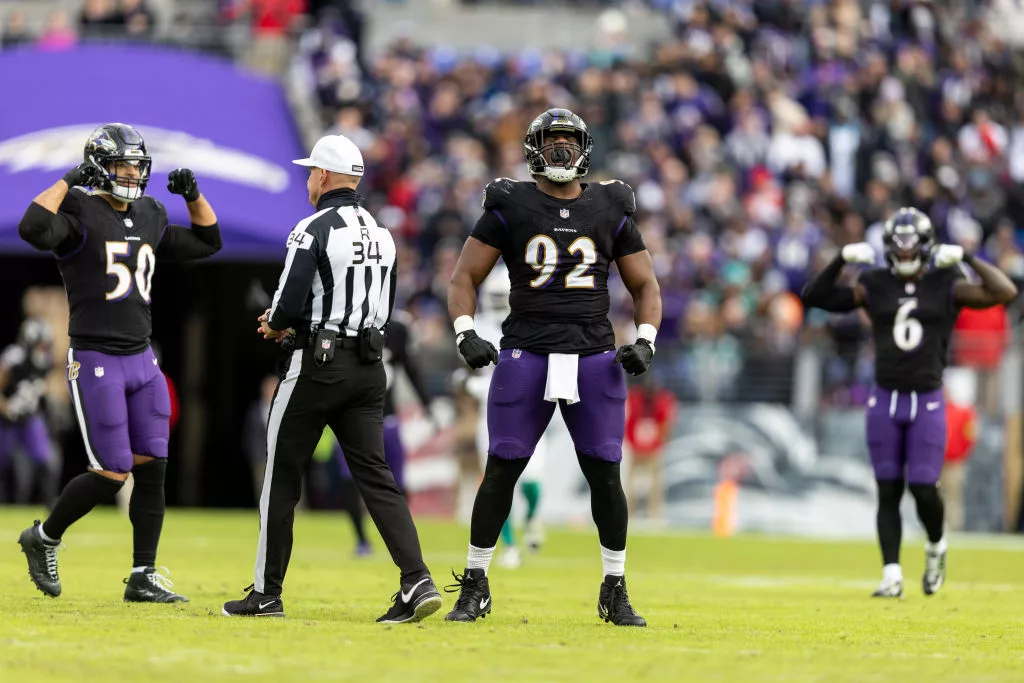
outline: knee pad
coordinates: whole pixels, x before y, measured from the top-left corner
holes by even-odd
[[[136,486],[163,486],[166,478],[167,460],[162,458],[159,458],[134,466],[132,473]]]
[[[519,478],[528,463],[528,458],[514,459],[505,459],[489,454],[480,488],[487,486],[502,489],[513,490]]]
[[[882,481],[877,481],[879,498],[879,507],[888,508],[894,508],[898,509],[905,489],[905,482],[901,478],[900,480]]]
[[[621,487],[620,462],[609,461],[577,452],[577,456],[581,469],[591,488],[598,487]]]
[[[941,495],[936,484],[910,484],[909,487],[911,493],[918,503],[941,502]]]

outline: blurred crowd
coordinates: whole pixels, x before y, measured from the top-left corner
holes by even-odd
[[[648,46],[630,39],[630,15],[617,4],[599,14],[590,44],[543,52],[528,48],[508,55],[485,45],[468,51],[426,46],[427,38],[411,34],[371,57],[366,51],[364,4],[352,0],[220,0],[210,21],[227,27],[244,25],[252,35],[239,56],[253,67],[303,83],[317,104],[324,129],[349,136],[364,151],[368,172],[361,187],[369,206],[400,240],[400,302],[418,318],[423,348],[450,348],[443,293],[462,242],[479,214],[482,186],[497,176],[528,179],[522,151],[523,131],[538,113],[552,106],[568,107],[585,117],[595,141],[590,180],[623,179],[636,191],[639,224],[663,285],[665,320],[658,339],[662,378],[686,398],[713,400],[788,400],[794,348],[804,339],[827,339],[841,351],[826,371],[826,386],[840,388],[835,401],[857,400],[849,387],[870,382],[871,356],[862,316],[837,319],[804,311],[797,295],[807,279],[845,243],[867,239],[880,247],[879,222],[900,205],[913,204],[930,214],[942,238],[977,250],[1018,279],[1024,278],[1020,233],[1024,225],[1024,94],[1017,85],[1024,79],[1024,4],[1014,0],[935,2],[917,0],[653,0],[643,3],[662,12],[673,27],[670,39]],[[80,16],[33,37],[12,13],[5,22],[3,46],[34,40],[41,45],[104,35],[150,37],[155,19],[145,0],[85,0]],[[614,286],[613,319],[624,338],[631,332],[631,304],[624,288]],[[157,39],[174,36],[175,17]]]
[[[695,0],[659,3],[675,25],[672,40],[646,47],[632,43],[626,14],[609,9],[596,22],[593,45],[556,51],[501,54],[485,46],[469,52],[425,47],[412,35],[368,61],[357,36],[342,13],[325,11],[301,37],[300,50],[329,130],[350,136],[366,153],[369,172],[362,186],[373,209],[404,238],[401,292],[419,316],[442,315],[444,286],[462,241],[479,214],[480,187],[496,176],[527,179],[522,152],[523,131],[535,115],[552,105],[572,108],[586,119],[595,141],[591,179],[621,178],[636,189],[640,229],[655,260],[666,308],[658,349],[682,349],[658,366],[680,393],[691,398],[787,400],[793,347],[818,328],[850,351],[827,370],[827,381],[836,387],[870,381],[870,357],[863,319],[805,318],[797,294],[807,279],[845,243],[867,239],[879,245],[879,221],[903,204],[914,204],[931,215],[942,238],[976,249],[1018,278],[1024,277],[1018,230],[1024,227],[1024,96],[1014,85],[1024,77],[1024,5],[1015,2],[943,3],[908,1]],[[630,302],[621,287],[612,312],[624,336],[631,324]]]

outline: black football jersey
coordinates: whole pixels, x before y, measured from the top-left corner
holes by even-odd
[[[608,317],[610,303],[607,285],[610,264],[614,260],[646,249],[633,218],[635,203],[632,188],[618,180],[583,184],[582,194],[574,200],[553,198],[539,190],[535,183],[498,179],[485,187],[483,205],[485,211],[470,236],[500,250],[511,279],[510,312],[502,327],[501,348],[519,348],[542,354],[557,353],[595,354],[614,348],[614,332]]]
[[[72,347],[122,355],[140,352],[148,346],[152,328],[150,306],[153,278],[158,256],[178,260],[187,260],[211,255],[219,249],[220,239],[218,226],[191,229],[180,226],[169,226],[165,207],[158,201],[147,196],[130,203],[126,212],[117,211],[100,196],[75,188],[68,192],[60,207],[55,224],[61,233],[52,237],[70,308],[69,334]]]
[[[2,393],[7,401],[9,417],[12,421],[17,422],[38,412],[45,392],[45,378],[53,367],[52,355],[48,352],[33,352],[16,343],[6,348],[0,356],[0,368],[6,373],[6,382]]]
[[[875,349],[875,377],[877,385],[888,390],[927,392],[941,388],[950,337],[960,309],[954,302],[953,291],[955,283],[964,277],[958,268],[929,269],[920,280],[912,281],[903,280],[887,269],[878,268],[866,271],[859,276],[867,294],[866,309],[872,323]]]

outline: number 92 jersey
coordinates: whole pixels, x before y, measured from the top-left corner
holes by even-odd
[[[943,372],[946,365],[949,340],[960,309],[954,302],[953,291],[956,282],[964,277],[958,268],[929,269],[919,281],[902,280],[887,269],[878,268],[862,272],[859,280],[867,295],[866,309],[872,324],[876,354],[875,369],[875,382],[885,390],[928,392],[941,388]]]
[[[534,183],[499,178],[484,189],[483,213],[470,236],[500,250],[511,280],[510,313],[502,325],[501,348],[518,348],[541,354],[556,353],[592,354],[614,349],[614,332],[608,317],[610,303],[607,282],[611,261],[647,249],[633,220],[635,201],[631,187],[617,180],[584,184],[580,196],[572,200],[557,199],[540,191]]]

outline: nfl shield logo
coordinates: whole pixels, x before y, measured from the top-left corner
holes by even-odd
[[[329,339],[325,339],[321,341],[321,346],[323,350],[329,350],[330,346],[331,346],[330,341]]]
[[[559,214],[562,219],[568,219],[570,215],[569,209],[565,208],[561,208]]]
[[[95,377],[100,378],[104,377],[104,369],[102,366],[98,366],[94,368],[94,373]]]
[[[517,359],[521,358],[522,354],[522,350],[520,349],[514,349],[511,354],[513,359]]]

